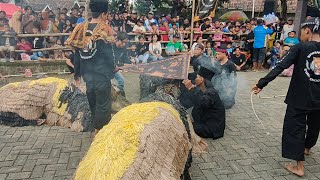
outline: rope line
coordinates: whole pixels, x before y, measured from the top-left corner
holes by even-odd
[[[263,127],[264,130],[266,130],[266,126],[265,128],[264,124],[258,116],[254,107],[253,98],[254,93],[252,90],[251,97],[251,103],[252,109],[254,113],[256,118],[258,119],[256,120],[260,120],[259,121]],[[270,135],[269,131],[268,133],[267,131],[267,135]]]

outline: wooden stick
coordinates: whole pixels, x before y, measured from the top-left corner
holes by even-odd
[[[14,51],[20,53],[31,52],[36,52],[43,51],[58,50],[71,50],[71,47],[67,46],[63,46],[61,47],[54,47],[48,48],[34,49],[29,50],[31,51],[21,50],[16,50]]]
[[[194,22],[195,8],[195,0],[193,0],[192,3],[192,14],[191,25],[191,29],[190,44],[190,49],[192,46],[194,34],[193,30],[194,32]]]
[[[61,75],[64,74],[71,74],[71,72],[46,72],[42,73],[32,74],[32,76],[44,75],[55,74]],[[18,77],[23,77],[26,75],[22,74],[16,74],[12,75],[7,75],[3,76],[3,78]]]
[[[49,34],[18,34],[14,36],[10,35],[0,35],[3,37],[19,37],[17,38],[26,37],[48,37],[52,36],[55,37],[64,36],[68,36],[71,34],[69,33],[53,33]],[[218,34],[231,35],[231,33],[218,32],[214,31],[211,31],[202,33],[203,34],[210,34],[208,35],[214,34]],[[183,33],[188,34],[201,34],[200,32],[195,32],[191,33],[191,31],[186,31]],[[133,36],[137,36],[142,34],[134,33],[128,33],[128,35]],[[152,33],[144,33],[144,35],[152,35]],[[160,32],[160,34],[169,34],[165,32],[164,32]],[[193,26],[192,24],[191,26]]]
[[[68,36],[71,34],[69,33],[52,33],[48,34],[19,34],[15,37],[43,37],[58,36]]]
[[[89,1],[91,0],[86,0],[85,5],[85,20],[87,23],[89,18],[88,15],[89,17],[88,11],[89,13]]]

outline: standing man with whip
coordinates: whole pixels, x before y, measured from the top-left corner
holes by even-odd
[[[308,20],[301,25],[301,39],[303,42],[292,47],[286,55],[282,58],[280,63],[267,75],[259,80],[259,81],[252,89],[253,93],[258,94],[267,84],[273,80],[285,69],[294,64],[294,69],[291,81],[285,102],[287,104],[287,108],[283,126],[282,143],[282,157],[297,161],[297,165],[289,164],[287,165],[287,169],[291,172],[299,176],[304,176],[304,167],[303,162],[305,159],[304,155],[310,155],[310,150],[316,143],[319,135],[320,123],[320,40],[320,19],[317,17]]]

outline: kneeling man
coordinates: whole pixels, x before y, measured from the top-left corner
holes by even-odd
[[[200,69],[195,80],[195,86],[189,79],[182,81],[191,94],[191,99],[194,106],[192,112],[192,116],[194,121],[193,124],[196,134],[204,138],[211,138],[215,139],[223,137],[224,133],[225,125],[225,110],[224,105],[219,96],[217,92],[213,87],[210,81],[215,73],[201,66]]]

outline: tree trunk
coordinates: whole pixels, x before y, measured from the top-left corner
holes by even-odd
[[[287,15],[287,1],[285,0],[281,0],[281,13],[280,17],[284,19],[286,19]]]

